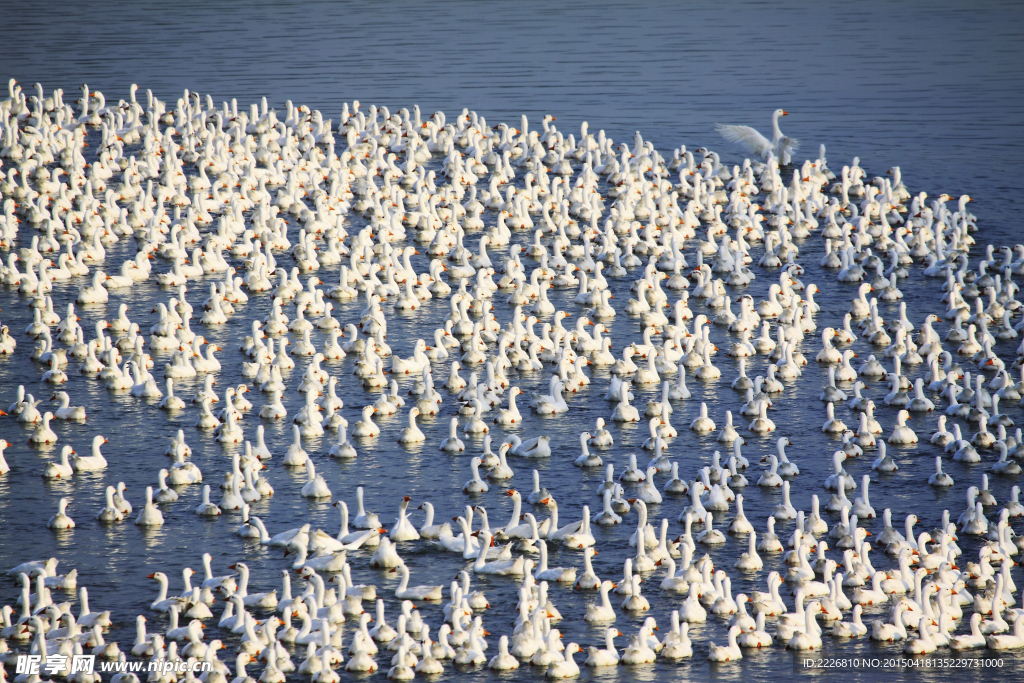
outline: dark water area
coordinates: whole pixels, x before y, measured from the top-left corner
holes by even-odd
[[[290,99],[337,121],[344,101],[445,112],[451,121],[464,107],[515,127],[524,113],[533,129],[550,113],[563,133],[578,135],[582,121],[620,142],[638,131],[667,158],[677,146],[714,148],[727,163],[741,163],[742,153],[712,131],[716,121],[768,130],[771,110],[785,107],[784,131],[803,143],[795,159],[814,158],[823,143],[833,172],[856,157],[871,177],[899,165],[910,192],[970,194],[978,225],[971,267],[987,246],[1024,242],[1019,211],[1024,107],[1024,12],[1018,2],[987,3],[982,8],[935,2],[645,4],[413,3],[166,3],[47,5],[7,2],[0,25],[0,79],[63,89],[69,101],[83,82],[116,103],[134,82],[172,105],[185,89],[245,107],[265,96],[279,112]],[[96,523],[105,487],[123,480],[136,510],[164,466],[167,440],[181,428],[214,495],[234,452],[195,428],[195,406],[170,417],[152,402],[112,393],[79,374],[72,360],[65,391],[89,412],[86,424],[53,422],[61,441],[52,448],[28,447],[28,429],[0,417],[10,472],[0,477],[0,570],[27,560],[59,557],[61,573],[76,568],[94,611],[110,609],[116,624],[107,637],[130,650],[136,614],[147,615],[150,631],[163,629],[167,618],[149,610],[157,586],[145,576],[162,570],[179,591],[184,566],[202,572],[201,553],[211,552],[216,575],[242,560],[252,569],[250,592],[280,588],[280,572],[292,565],[282,552],[235,536],[241,516],[230,512],[209,522],[193,514],[202,487],[184,487],[177,502],[162,506],[165,524],[156,530]],[[354,508],[356,486],[365,487],[367,507],[390,526],[403,496],[434,503],[441,521],[460,514],[467,503],[486,507],[492,526],[504,524],[512,508],[505,487],[529,491],[533,467],[558,500],[562,524],[602,506],[595,492],[604,471],[574,468],[580,431],[611,415],[607,371],[593,371],[590,387],[568,398],[569,414],[539,418],[519,402],[525,419],[514,431],[491,427],[494,450],[506,435],[550,435],[554,456],[540,463],[510,457],[515,478],[474,497],[461,493],[483,439],[465,437],[467,452],[453,456],[437,451],[459,403],[444,389],[441,415],[419,419],[427,442],[408,448],[396,444],[408,411],[379,419],[380,437],[353,440],[360,457],[347,463],[326,459],[332,436],[303,442],[334,495]],[[816,234],[799,243],[803,282],[819,285],[817,330],[800,347],[810,363],[773,403],[777,431],[763,437],[743,432],[742,396],[729,388],[739,364],[724,352],[736,337],[712,325],[722,378],[709,384],[687,378],[693,397],[675,404],[671,422],[680,431],[666,450],[689,481],[722,445],[687,428],[703,401],[719,427],[730,409],[746,441],[745,513],[760,534],[781,493],[752,485],[779,435],[793,441],[786,453],[802,472],[791,482],[793,506],[808,511],[812,494],[827,502],[824,487],[837,441],[822,432],[826,370],[814,363],[823,327],[839,325],[857,289],[818,265],[823,241]],[[924,668],[805,670],[800,655],[777,646],[722,666],[707,662],[709,641],[726,642],[726,619],[713,616],[689,629],[695,655],[688,661],[582,671],[580,679],[608,681],[829,679],[943,681],[1020,677],[1024,664],[1020,650],[1003,652],[1000,670]],[[994,457],[975,465],[943,460],[956,486],[935,490],[926,483],[941,449],[928,443],[940,411],[910,421],[922,441],[913,447],[889,447],[900,471],[881,475],[870,470],[875,450],[844,464],[854,479],[870,473],[874,509],[890,508],[896,528],[910,512],[920,517],[919,531],[936,527],[945,508],[955,520]],[[285,376],[288,419],[272,423],[257,416],[267,396],[249,392],[254,407],[242,423],[248,439],[262,423],[273,458],[264,473],[277,492],[252,507],[273,534],[307,522],[334,535],[339,517],[329,498],[313,502],[298,495],[307,477],[281,466],[303,398],[295,390],[305,366],[303,359]],[[27,299],[4,287],[0,292],[0,317],[19,340],[16,355],[0,359],[0,407],[7,409],[19,384],[38,398],[50,398],[24,330],[32,319]],[[217,390],[242,383],[240,341],[270,311],[271,295],[252,296],[226,326],[192,328],[223,349]],[[112,292],[108,304],[77,307],[88,338],[96,321],[115,317],[122,301],[145,330],[158,319],[149,310],[177,293],[150,281]],[[389,344],[403,358],[444,323],[450,302],[434,299],[411,315],[386,306]],[[422,541],[398,546],[417,583],[447,585],[471,564]],[[504,577],[473,577],[492,605],[483,617],[493,656],[499,635],[512,633],[519,582]],[[563,641],[602,646],[604,629],[588,626],[582,616],[597,596],[553,584],[549,596],[561,612]],[[66,442],[84,454],[94,434],[106,436],[107,469],[52,482],[38,476]],[[600,553],[592,562],[599,577],[619,581],[637,516],[631,512],[617,528],[592,527]],[[766,555],[763,571],[743,575],[732,568],[747,541],[732,536],[709,555],[733,579],[733,593],[763,590],[769,570],[786,570],[779,555]],[[350,357],[323,365],[336,379],[350,425],[381,393],[362,389]],[[939,306],[941,280],[926,278],[916,263],[902,288],[909,319],[918,325]],[[349,552],[355,583],[376,583],[393,627],[399,611],[398,575],[369,568],[370,550]],[[621,311],[642,268],[609,280],[619,315],[609,325],[615,353],[641,336],[642,324]],[[647,425],[611,426],[616,445],[599,454],[621,473],[631,452],[645,465]],[[902,645],[826,637],[820,657],[901,657]],[[660,591],[661,567],[642,584],[663,636],[682,598]],[[509,674],[447,665],[439,680],[527,680],[544,676],[526,665]],[[671,537],[683,532],[676,519],[689,500],[668,497],[650,510],[652,524],[669,518]],[[224,605],[219,599],[206,635],[224,640],[222,660],[232,665],[239,638],[215,627]],[[881,401],[889,385],[872,380],[866,389],[887,432],[897,413]],[[62,313],[87,279],[80,276],[53,286],[54,309]],[[550,299],[572,322],[583,312],[573,290],[551,290]],[[56,534],[45,527],[62,496],[78,528]],[[548,389],[546,372],[508,374],[525,394]],[[751,267],[759,278],[741,291],[763,300],[778,271]],[[583,566],[582,554],[552,544],[551,566]],[[136,253],[133,239],[107,248],[108,271]],[[620,648],[647,617],[619,611]],[[334,318],[353,322],[365,304],[362,299],[334,305]],[[190,282],[188,301],[199,311],[213,277]],[[990,488],[1002,506],[1016,480],[990,475]],[[440,604],[422,603],[421,612],[434,635],[443,620]],[[175,393],[187,401],[203,386],[201,379],[175,381]],[[634,388],[634,407],[661,397],[657,385]],[[0,604],[14,604],[19,592],[13,579],[0,580]],[[512,311],[499,291],[492,311],[503,325]],[[1020,340],[1009,340],[994,347],[1009,366]],[[961,535],[965,561],[977,559],[978,539]],[[851,346],[861,359],[882,352],[862,339]],[[764,374],[767,361],[761,355],[748,362],[747,375]],[[1019,425],[1024,416],[1016,404],[999,406]],[[161,388],[167,353],[153,353]],[[438,386],[447,376],[450,363],[433,364]],[[345,227],[353,235],[366,221],[353,213]],[[910,380],[925,376],[927,366],[903,367]],[[837,415],[855,428],[857,415],[837,405]],[[874,565],[885,570],[895,563],[876,550]],[[886,321],[897,314],[897,304],[879,303]],[[516,231],[512,244],[530,244],[533,234]],[[318,275],[329,286],[338,279],[332,266]],[[723,530],[735,515],[734,506],[715,522]],[[488,250],[496,264],[509,252],[506,247]],[[691,297],[693,314],[715,314]],[[412,258],[417,273],[427,269],[426,255]],[[795,524],[779,523],[779,537],[788,538]],[[377,657],[382,680],[388,668],[383,650]],[[356,620],[343,626],[346,650]],[[866,608],[864,622],[887,614]],[[412,377],[398,379],[402,393],[412,387]],[[317,330],[310,336],[320,349],[326,337]],[[877,534],[880,519],[861,522]]]

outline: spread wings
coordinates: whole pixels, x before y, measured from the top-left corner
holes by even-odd
[[[782,165],[789,165],[792,153],[799,148],[799,141],[795,139],[784,136],[779,140],[778,147],[774,148],[771,142],[755,129],[749,126],[716,124],[715,130],[727,141],[737,143],[747,148],[750,153],[758,156],[765,160],[770,152],[774,152]]]
[[[723,138],[728,141],[741,144],[748,149],[751,153],[764,158],[773,148],[771,141],[766,138],[752,127],[740,125],[731,125],[717,124],[715,128]]]
[[[792,153],[799,148],[800,145],[799,140],[783,136],[780,140],[778,145],[777,154],[782,165],[786,165],[790,164]]]

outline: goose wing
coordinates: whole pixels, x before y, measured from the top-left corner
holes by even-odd
[[[716,124],[715,129],[723,138],[730,142],[738,143],[745,147],[752,153],[762,157],[767,156],[768,152],[773,150],[772,142],[752,127],[740,125],[734,125]]]
[[[785,136],[783,136],[779,141],[778,146],[776,151],[780,161],[784,165],[788,165],[791,159],[792,153],[799,148],[800,145],[799,140]]]

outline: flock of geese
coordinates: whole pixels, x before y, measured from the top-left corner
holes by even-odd
[[[58,559],[24,561],[6,574],[21,587],[19,600],[2,608],[0,659],[9,667],[19,653],[206,661],[205,683],[274,683],[302,674],[319,683],[381,668],[396,681],[479,665],[567,679],[588,668],[684,660],[698,653],[715,663],[739,660],[749,648],[821,649],[825,638],[899,642],[906,653],[1024,647],[1024,609],[1016,607],[1015,558],[1024,544],[1010,524],[1024,514],[1015,485],[1010,500],[996,501],[988,479],[1019,476],[1024,442],[1009,413],[1021,400],[1023,343],[1013,359],[994,350],[1023,330],[1013,276],[1024,274],[1024,246],[989,248],[971,265],[976,225],[967,196],[911,194],[896,168],[870,179],[856,159],[836,176],[820,155],[789,166],[798,143],[782,135],[774,112],[772,140],[746,126],[719,126],[723,138],[745,145],[753,158],[728,168],[713,150],[678,148],[666,159],[639,135],[617,145],[601,131],[566,135],[546,116],[541,127],[495,125],[466,109],[458,117],[346,104],[337,124],[304,106],[240,108],[186,91],[173,105],[146,94],[111,103],[85,85],[75,102],[12,82],[0,108],[0,241],[5,308],[30,307],[32,321],[25,330],[0,327],[0,354],[35,361],[41,382],[19,389],[6,414],[6,437],[62,450],[34,476],[60,480],[108,468],[99,434],[86,455],[59,441],[55,422],[88,420],[89,409],[63,390],[71,373],[172,415],[195,413],[195,435],[179,430],[166,451],[170,465],[151,464],[153,484],[133,506],[123,483],[106,487],[102,510],[78,510],[64,497],[47,525],[57,533],[83,524],[158,526],[185,486],[202,486],[197,518],[236,514],[241,538],[287,552],[279,590],[257,590],[243,561],[219,576],[203,554],[204,575],[185,567],[180,591],[162,571],[151,575],[159,590],[130,645],[103,638],[117,616],[92,609],[74,570],[58,574]],[[485,507],[470,503],[453,522],[437,523],[432,503],[402,498],[394,524],[367,510],[359,487],[353,515],[318,471],[329,459],[353,460],[380,438],[380,418],[401,414],[401,445],[428,441],[418,420],[437,415],[455,405],[439,448],[470,475],[462,491],[473,499],[493,489],[513,502],[509,522],[490,524]],[[978,463],[963,511],[945,512],[922,532],[915,514],[898,523],[868,485],[912,462],[920,438],[943,449],[924,485],[954,487],[943,462]],[[820,482],[802,477],[771,410],[804,375],[823,384],[821,430],[835,439],[831,476]],[[301,497],[332,502],[341,516],[338,535],[303,525],[272,533],[248,506],[273,494],[268,467],[306,472]],[[532,486],[512,489],[513,468],[553,458],[604,474],[592,509],[566,516],[534,468]],[[577,395],[608,400],[607,416],[579,436],[579,456],[554,446],[549,436],[515,434],[528,410],[565,424]],[[399,356],[388,344],[389,317],[410,316],[435,297],[451,305],[446,321]],[[418,585],[401,555],[418,544],[464,557],[465,569],[450,586]],[[858,286],[848,310],[822,310],[799,256],[824,244],[820,265],[838,284]],[[559,630],[558,587],[591,592],[583,619],[604,637],[586,649]],[[483,625],[489,600],[471,581],[484,576],[516,586],[515,621],[488,625],[500,634],[495,645]],[[615,583],[592,569],[602,529],[622,523],[635,528]],[[740,399],[722,416],[701,403],[689,425],[679,423],[689,383],[706,383]],[[349,558],[398,576],[399,615],[386,615],[381,588],[353,583]],[[192,439],[236,445],[219,486],[190,461]],[[350,426],[336,385],[343,371],[379,394]],[[625,423],[641,423],[650,434],[624,468],[605,462]],[[684,429],[714,438],[722,451],[674,460],[669,444]],[[747,520],[743,506],[746,485],[778,493],[770,518]],[[169,295],[146,320],[132,308],[132,288],[154,281]],[[902,299],[909,283],[936,291],[929,315],[912,321]],[[215,329],[231,322],[247,333],[237,349],[209,344],[197,326]],[[728,622],[728,642],[692,642],[688,629],[711,618]],[[648,618],[626,635],[613,624],[651,611],[651,601],[672,604],[670,625]],[[763,572],[765,556],[782,558],[760,591],[733,594],[732,582]],[[615,318],[639,320],[643,332],[615,353],[609,333]],[[267,444],[260,421],[291,421],[291,444]],[[742,448],[746,438],[774,444],[756,476]],[[899,409],[894,424],[882,425],[864,389],[887,390],[880,403]],[[224,377],[216,353],[242,354],[241,377]],[[710,554],[728,542],[747,548],[731,567]],[[917,434],[908,419],[941,412],[936,432]],[[550,373],[547,391],[523,393],[515,381]],[[53,301],[54,283],[80,282],[75,300]],[[267,317],[246,318],[246,303],[255,297],[271,303]],[[736,377],[722,377],[715,355],[739,359]],[[868,453],[871,473],[856,478],[844,468]],[[814,492],[809,510],[796,510],[789,497],[797,490]],[[89,683],[100,677],[64,668],[55,677]],[[191,673],[150,673],[149,681],[196,680]],[[177,395],[179,382],[202,379],[196,396]],[[307,453],[304,443],[326,435],[330,451]],[[110,260],[117,243],[136,249],[122,264]],[[876,350],[862,359],[848,347],[860,338]],[[579,560],[568,567],[551,567],[554,550]],[[304,401],[293,415],[282,397],[297,390]],[[631,299],[612,301],[616,280],[630,287]],[[9,441],[0,439],[0,477],[14,477],[2,453]],[[229,638],[237,651],[227,665],[217,655]],[[964,539],[979,547],[976,558],[961,557]],[[720,348],[709,337],[715,327],[731,341]],[[429,256],[429,268],[418,273],[411,257]],[[917,366],[928,371],[912,382],[904,372]],[[638,390],[661,392],[636,406]],[[568,289],[564,311],[550,297]],[[821,337],[813,359],[800,352]]]

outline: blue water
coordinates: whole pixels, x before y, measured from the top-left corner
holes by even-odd
[[[187,89],[244,106],[264,96],[281,111],[287,99],[319,109],[337,122],[343,101],[445,111],[450,121],[464,107],[478,111],[492,125],[553,114],[560,130],[578,136],[582,120],[618,140],[630,140],[637,129],[665,155],[681,144],[713,147],[731,164],[743,158],[712,131],[714,122],[741,123],[768,130],[770,110],[785,106],[784,131],[804,144],[796,158],[813,157],[824,143],[834,172],[856,155],[871,176],[898,164],[911,192],[971,194],[979,225],[975,259],[987,244],[1012,244],[1022,239],[1017,210],[1024,87],[1021,75],[1023,14],[1014,2],[964,10],[951,3],[726,3],[707,8],[596,2],[576,6],[396,3],[383,8],[333,3],[253,3],[243,8],[214,3],[49,7],[11,2],[4,7],[0,77],[63,88],[69,100],[83,81],[115,101],[135,82],[171,103]],[[67,392],[90,411],[87,424],[54,424],[61,439],[83,453],[94,434],[107,436],[108,470],[51,483],[38,475],[59,450],[25,446],[29,433],[9,419],[0,423],[12,472],[0,478],[0,568],[54,555],[89,588],[92,609],[112,609],[116,625],[107,637],[130,649],[135,615],[146,613],[151,631],[166,621],[148,610],[157,588],[145,575],[163,570],[178,589],[183,566],[201,569],[201,553],[212,553],[215,573],[242,559],[253,569],[252,588],[269,591],[291,560],[234,535],[238,514],[204,522],[191,513],[202,492],[187,486],[178,502],[164,507],[165,526],[147,533],[129,522],[107,528],[96,523],[104,486],[124,480],[136,509],[165,459],[166,438],[182,428],[208,483],[217,486],[232,452],[194,429],[194,407],[170,420],[151,403],[110,393],[76,373],[72,362]],[[305,443],[333,492],[353,505],[356,486],[366,487],[368,508],[390,521],[402,495],[434,502],[441,520],[461,513],[464,504],[485,505],[494,524],[504,524],[511,506],[500,485],[473,499],[460,492],[481,441],[467,438],[467,454],[449,457],[435,450],[458,404],[446,392],[441,416],[420,421],[428,442],[410,450],[395,444],[406,413],[379,420],[380,438],[356,443],[360,458],[344,465],[324,458],[332,439]],[[793,504],[805,510],[830,471],[833,442],[821,433],[824,372],[814,364],[776,400],[771,416],[780,427],[770,438],[746,437],[751,483],[759,476],[756,461],[784,434],[795,443],[787,452],[803,471],[793,482]],[[570,416],[551,419],[528,416],[516,434],[550,434],[555,457],[536,465],[566,520],[578,519],[581,505],[600,506],[594,492],[602,474],[575,469],[579,432],[612,411],[602,399],[608,374],[597,372],[589,389],[570,399]],[[945,462],[957,485],[940,493],[924,485],[937,450],[926,443],[894,452],[900,472],[872,477],[872,503],[900,520],[911,511],[930,529],[945,509],[959,516],[967,486],[979,484],[985,466]],[[582,672],[582,679],[637,681],[673,679],[766,680],[782,674],[807,676],[796,655],[780,649],[748,654],[738,664],[708,666],[708,642],[726,640],[722,619],[689,630],[696,652],[688,662]],[[274,533],[307,521],[335,533],[336,509],[298,497],[305,478],[279,465],[291,437],[290,425],[264,422],[274,458],[265,473],[277,494],[252,508]],[[714,359],[724,375],[717,383],[688,382],[695,396],[677,405],[671,421],[681,432],[668,449],[686,479],[710,460],[715,436],[697,437],[686,428],[703,400],[717,423],[742,403],[728,387],[737,365],[722,352]],[[31,319],[25,299],[1,290],[0,317],[18,336],[18,354],[0,361],[0,404],[6,409],[20,383],[39,398],[52,392],[38,381],[44,370],[26,360],[33,344],[21,333]],[[224,348],[218,390],[241,382],[239,344],[253,318],[266,316],[270,296],[253,296],[227,326],[194,329]],[[854,291],[817,266],[822,244],[816,235],[800,245],[805,281],[823,288],[818,329],[839,321]],[[113,295],[106,306],[79,307],[83,327],[113,316],[122,300],[144,329],[156,319],[148,310],[175,294],[150,282]],[[402,357],[448,314],[448,302],[433,300],[413,315],[389,314],[388,343]],[[400,547],[416,582],[447,585],[466,564],[421,542]],[[507,579],[474,579],[493,605],[483,617],[494,653],[498,635],[511,632],[517,584]],[[552,586],[566,643],[601,644],[603,631],[583,624],[584,605],[595,597]],[[594,528],[600,554],[593,563],[600,577],[619,580],[635,515],[615,529]],[[764,578],[780,561],[771,556],[757,577],[742,577],[731,568],[746,542],[732,538],[710,556],[734,578],[734,592],[764,589]],[[353,360],[324,365],[337,379],[349,422],[379,394],[365,391],[351,374]],[[910,319],[918,323],[935,308],[937,281],[922,282],[916,265],[904,290]],[[376,583],[395,624],[394,576],[368,568],[368,551],[349,553],[356,583]],[[620,313],[636,272],[611,284],[620,312],[611,328],[615,351],[639,336],[640,323]],[[613,428],[617,445],[600,455],[621,470],[646,436],[646,427]],[[898,656],[900,647],[826,639],[825,656]],[[746,515],[760,531],[780,495],[751,486],[744,491]],[[678,601],[659,591],[660,570],[643,590],[664,633]],[[56,535],[45,528],[60,496],[69,497],[77,529]],[[887,673],[916,681],[988,676],[981,671],[903,670]],[[674,535],[683,501],[669,499],[651,509],[654,524],[667,517]],[[79,277],[54,287],[55,309],[61,312],[84,282]],[[547,388],[547,373],[509,374],[525,392]],[[301,364],[286,377],[289,415],[298,411]],[[512,459],[515,488],[529,490],[532,463]],[[442,680],[499,679],[483,669],[460,673],[448,665]],[[755,268],[758,278],[747,290],[758,300],[778,274]],[[552,301],[574,318],[582,312],[569,292],[552,292]],[[557,549],[551,565],[583,567],[580,553]],[[229,645],[220,659],[231,663],[237,639],[212,626],[206,632]],[[108,249],[107,268],[135,254],[132,243]],[[334,316],[347,323],[363,308],[362,302],[336,305]],[[255,408],[243,423],[248,437],[255,432],[262,395],[251,392]],[[0,583],[0,603],[13,604],[18,588],[8,578]],[[643,621],[620,612],[616,627],[629,636]],[[435,634],[441,622],[440,607],[425,605],[421,611]],[[992,477],[993,494],[1004,503],[1014,482]],[[869,472],[871,453],[846,467],[855,478]],[[1006,652],[1002,674],[1021,671],[1021,656]],[[198,280],[188,298],[198,310],[209,284]],[[910,422],[923,438],[934,430],[935,416]],[[188,400],[202,383],[179,382],[175,392]],[[501,679],[524,680],[541,675],[525,666]],[[879,671],[846,671],[844,679],[876,680]],[[493,312],[503,324],[511,312],[499,294]],[[867,394],[878,403],[889,388],[871,382]],[[895,412],[881,405],[876,414],[888,430]],[[811,359],[821,343],[809,336],[801,350]],[[639,389],[633,405],[643,406],[657,391]],[[1009,362],[1016,344],[1004,341],[996,349]],[[964,539],[965,555],[976,557],[977,542]],[[862,341],[852,347],[863,357],[874,350]],[[722,347],[727,335],[713,327],[712,339]],[[1019,422],[1020,408],[1000,406]],[[415,258],[416,271],[426,270],[427,258]],[[882,305],[882,316],[893,316],[895,305]],[[914,379],[927,368],[903,368]],[[764,372],[760,357],[747,374]],[[694,314],[707,311],[691,299]],[[353,216],[349,233],[363,224]],[[320,275],[330,285],[332,268]]]

